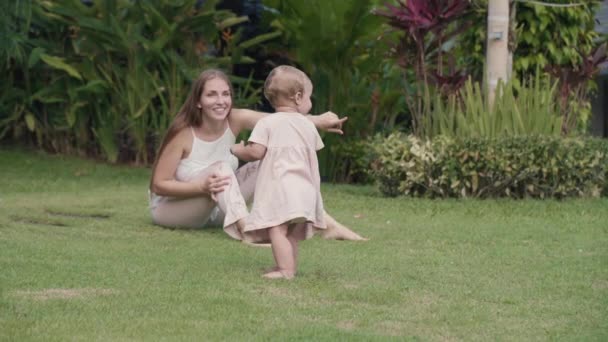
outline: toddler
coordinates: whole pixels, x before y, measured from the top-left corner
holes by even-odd
[[[265,273],[264,277],[274,279],[279,278],[292,279],[296,273],[298,246],[298,241],[312,237],[315,228],[325,229],[323,205],[320,190],[320,178],[316,153],[324,146],[315,126],[305,117],[311,109],[312,83],[305,73],[296,68],[288,66],[280,66],[272,70],[265,82],[263,93],[277,112],[258,121],[252,132],[247,145],[242,143],[233,145],[230,151],[242,160],[248,161],[261,160],[256,184],[252,209],[244,224],[243,231],[245,235],[251,234],[258,241],[262,236],[270,240],[276,266]]]

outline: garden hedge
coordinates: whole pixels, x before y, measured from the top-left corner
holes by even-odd
[[[522,198],[526,197],[539,198],[596,197],[608,195],[608,140],[593,138],[566,138],[542,136],[524,136],[497,138],[453,139],[439,136],[430,141],[398,133],[394,133],[383,139],[376,139],[371,143],[375,156],[371,172],[383,194],[390,196],[405,195],[435,197],[477,197],[481,198],[500,197]]]

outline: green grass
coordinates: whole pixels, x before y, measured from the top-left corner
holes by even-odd
[[[364,243],[326,241],[316,238],[302,243],[299,276],[293,281],[268,281],[260,278],[261,268],[273,264],[269,249],[249,248],[230,239],[218,228],[187,231],[162,229],[151,224],[147,208],[148,169],[107,166],[90,161],[5,148],[0,150],[0,341],[11,341],[242,340],[386,340],[441,341],[545,340],[608,341],[608,200],[531,201],[490,200],[486,201],[429,200],[380,197],[373,188],[323,184],[325,205],[335,217],[372,240]]]

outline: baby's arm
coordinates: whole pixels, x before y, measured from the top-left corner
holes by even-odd
[[[231,113],[228,117],[231,129],[237,134],[244,129],[253,129],[259,120],[269,115],[268,113],[259,112],[247,109],[232,108]],[[348,117],[341,118],[336,114],[330,111],[319,115],[307,115],[307,118],[314,124],[317,129],[328,132],[335,133],[343,135],[342,126]]]
[[[263,145],[257,143],[249,142],[246,146],[242,140],[239,144],[234,144],[231,148],[231,153],[241,160],[249,162],[259,160],[263,158],[266,152],[266,147]]]

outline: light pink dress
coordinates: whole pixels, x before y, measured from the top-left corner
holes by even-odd
[[[248,141],[264,145],[267,149],[266,153],[259,166],[252,209],[246,221],[245,232],[258,234],[260,230],[276,226],[285,223],[296,223],[307,222],[306,238],[312,237],[315,228],[325,229],[323,204],[320,189],[320,179],[318,163],[316,152],[324,147],[323,143],[314,125],[304,115],[297,113],[278,112],[267,116],[257,122]]]

